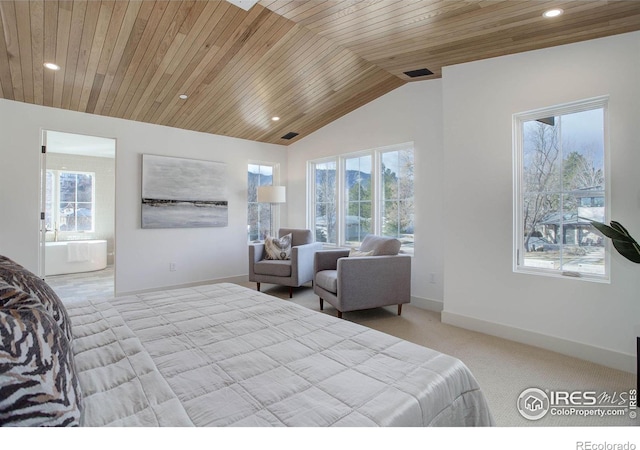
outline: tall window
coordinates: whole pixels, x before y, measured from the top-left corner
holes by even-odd
[[[399,238],[402,242],[404,251],[411,252],[413,248],[413,148],[411,143],[402,145],[338,156],[322,160],[309,162],[310,171],[309,198],[310,208],[309,221],[315,228],[317,241],[338,245],[358,247],[367,234],[387,235]]]
[[[345,158],[345,196],[347,204],[344,225],[344,231],[345,243],[349,245],[356,245],[360,243],[366,234],[370,234],[372,230],[372,200],[373,196],[371,171],[372,167],[372,155],[368,155]]]
[[[47,185],[46,190],[47,195],[46,200],[45,222],[48,230],[57,230],[61,232],[69,232],[94,231],[95,191],[95,174],[84,172],[56,171],[48,170],[46,176]]]
[[[313,208],[315,213],[313,222],[315,226],[316,241],[337,244],[336,222],[337,220],[336,195],[337,184],[336,175],[336,161],[329,161],[314,164],[313,173],[313,187],[314,197]]]
[[[265,238],[271,228],[271,204],[257,203],[257,190],[258,186],[273,185],[274,170],[274,166],[269,164],[248,164],[248,239],[251,241]]]
[[[381,175],[382,189],[381,207],[382,211],[382,235],[405,239],[406,242],[413,235],[414,221],[414,170],[413,150],[397,150],[382,153]]]
[[[594,279],[606,279],[608,274],[604,237],[590,224],[589,219],[604,222],[606,218],[606,178],[605,153],[606,99],[596,99],[515,116],[516,150],[516,193],[515,269],[521,271],[555,274]]]

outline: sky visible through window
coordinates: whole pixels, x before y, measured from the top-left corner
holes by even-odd
[[[545,116],[522,122],[522,153],[521,182],[519,198],[520,223],[522,228],[518,230],[522,254],[520,265],[546,271],[601,276],[606,274],[604,243],[604,238],[591,224],[589,220],[604,221],[606,217],[605,142],[605,112],[603,106],[590,109]]]

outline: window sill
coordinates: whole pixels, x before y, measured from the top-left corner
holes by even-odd
[[[557,271],[550,271],[542,269],[538,269],[531,267],[525,267],[519,266],[514,268],[513,272],[517,274],[532,275],[543,276],[552,278],[556,278],[573,280],[591,282],[607,284],[611,283],[609,275],[597,275],[585,273],[580,273],[567,271],[563,272]]]

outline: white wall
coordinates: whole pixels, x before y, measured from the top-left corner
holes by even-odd
[[[38,268],[40,160],[41,131],[45,129],[117,139],[116,160],[116,289],[117,294],[164,287],[183,285],[202,281],[247,276],[247,164],[250,159],[279,163],[286,174],[286,147],[195,132],[32,105],[0,99],[0,162],[2,169],[0,180],[0,210],[4,214],[0,224],[0,252],[35,272]],[[220,228],[174,229],[141,229],[141,157],[142,153],[226,162],[228,167],[229,226]],[[178,270],[169,273],[169,262],[175,262]]]
[[[611,284],[512,273],[513,212],[512,199],[512,114],[533,109],[609,94],[610,133],[611,217],[625,225],[636,238],[640,237],[640,76],[640,32],[613,37],[444,68],[443,74],[444,136],[444,219],[446,224],[445,281],[443,321],[531,343],[625,370],[634,371],[635,337],[640,335],[640,266],[629,262],[613,251],[611,255]]]
[[[443,222],[442,218],[443,198],[443,172],[441,79],[407,84],[369,103],[289,146],[288,157],[288,226],[306,227],[306,179],[307,161],[324,157],[414,141],[415,157],[415,255],[412,262],[412,302],[432,308],[441,309],[443,296]],[[429,273],[435,274],[435,283],[429,283]]]

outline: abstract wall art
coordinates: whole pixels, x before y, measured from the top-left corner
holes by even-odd
[[[183,228],[206,227],[224,227],[228,225],[228,207],[226,187],[227,168],[225,163],[209,161],[142,154],[142,228]]]

